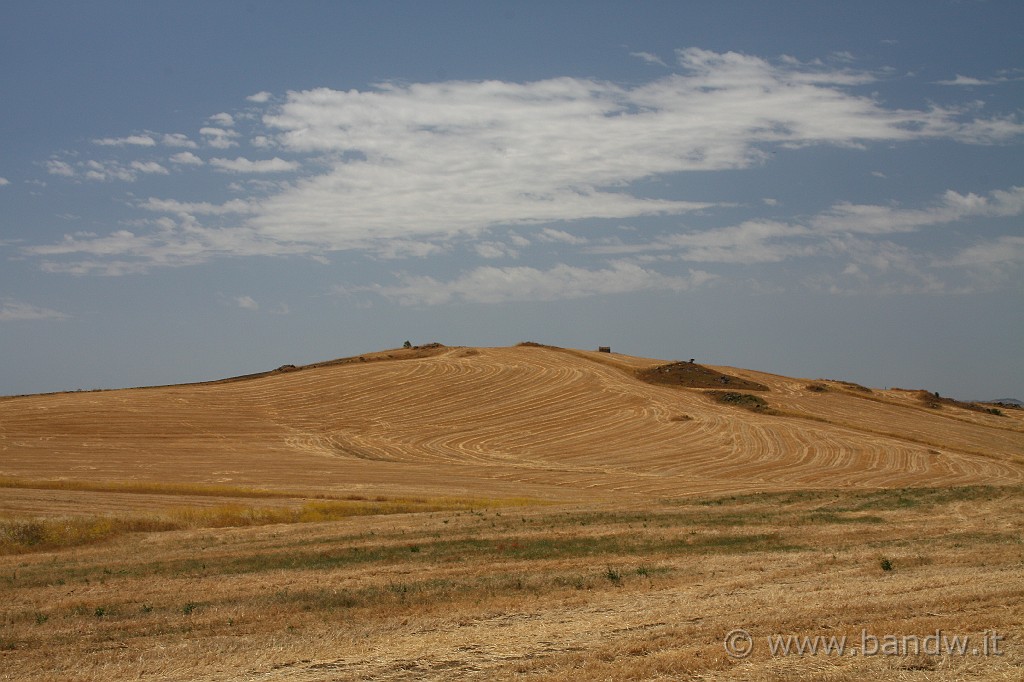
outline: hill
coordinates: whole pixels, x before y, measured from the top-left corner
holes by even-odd
[[[0,608],[0,680],[134,679],[227,681],[396,680],[820,679],[985,680],[1020,680],[1024,664],[1019,627],[1020,575],[1024,498],[1024,412],[1008,409],[999,414],[921,391],[877,390],[842,381],[801,379],[739,369],[531,345],[508,348],[424,347],[386,351],[201,384],[0,398],[0,570],[6,596]],[[984,656],[899,650],[871,656],[865,638],[920,642],[939,632],[983,648]],[[840,638],[865,651],[788,657],[771,648],[783,636]]]
[[[529,496],[552,500],[670,497],[693,494],[842,487],[860,488],[1020,482],[1024,477],[1024,417],[1016,410],[997,416],[956,404],[928,407],[914,392],[871,390],[841,381],[797,379],[737,368],[713,367],[527,344],[503,349],[432,346],[398,349],[215,382],[125,390],[27,396],[0,400],[0,475],[16,481],[116,481],[261,487],[281,491],[342,494]],[[0,511],[64,513],[76,506],[99,503],[84,490],[35,492],[29,487],[6,490]],[[686,387],[694,375],[733,394]],[[105,494],[103,504],[145,505],[143,496],[113,501]],[[661,367],[672,380],[650,383]]]

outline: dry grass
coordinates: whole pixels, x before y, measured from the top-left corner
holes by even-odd
[[[102,481],[55,479],[27,479],[11,477],[0,477],[0,488],[21,489],[129,493],[151,495],[173,495],[253,498],[288,498],[301,496],[302,493],[251,487],[220,485],[175,483],[148,481]]]
[[[0,558],[0,576],[6,596],[0,623],[0,679],[67,680],[149,678],[218,680],[425,679],[793,679],[1017,680],[1024,671],[1024,645],[1019,628],[1023,612],[1024,488],[980,487],[878,491],[811,491],[665,500],[631,508],[607,504],[425,512],[407,515],[354,517],[323,523],[133,533],[88,549]],[[767,644],[769,635],[846,636],[857,646],[864,630],[873,637],[945,634],[981,638],[987,630],[1000,634],[1002,655],[772,656]],[[743,627],[754,636],[754,653],[747,659],[729,658],[722,645],[724,635]]]
[[[293,507],[232,504],[207,507],[175,507],[159,512],[133,515],[41,518],[18,518],[0,519],[0,555],[61,549],[111,540],[126,533],[164,531],[203,528],[216,528],[323,522],[358,516],[369,516],[459,510],[488,509],[503,506],[533,504],[537,502],[524,498],[502,500],[461,498],[407,499],[380,499],[374,500],[309,501]]]
[[[21,397],[0,403],[0,638],[0,680],[75,680],[146,678],[165,680],[478,679],[1020,680],[1024,675],[1024,411],[989,414],[950,404],[931,409],[915,395],[715,366],[707,372],[762,386],[772,414],[715,403],[703,391],[644,383],[634,373],[664,361],[530,345],[491,349],[429,347],[393,351],[203,385]],[[873,636],[1002,634],[1004,656],[772,656],[769,635],[859,637],[863,629]],[[747,660],[728,657],[722,639],[735,627],[749,630],[756,646]]]

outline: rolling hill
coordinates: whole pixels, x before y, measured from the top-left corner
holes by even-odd
[[[712,367],[528,344],[498,349],[432,346],[393,350],[203,384],[0,398],[0,473],[9,483],[0,499],[0,512],[60,514],[85,506],[146,506],[147,495],[95,495],[86,490],[48,490],[45,495],[26,481],[123,481],[259,487],[296,493],[521,496],[563,501],[666,498],[700,493],[1019,483],[1024,479],[1024,415],[1011,409],[1000,415],[945,404],[928,406],[912,391],[867,389],[843,381],[798,379],[731,367]],[[763,409],[743,409],[750,394],[763,401]],[[683,377],[651,382],[660,366],[664,377]],[[735,391],[730,400],[710,387]],[[707,383],[688,387],[696,373]]]
[[[876,390],[837,380],[792,378],[741,369],[524,344],[508,348],[447,347],[431,344],[198,384],[0,398],[0,569],[5,598],[0,610],[0,680],[134,679],[227,681],[398,680],[816,679],[1019,680],[1024,666],[1019,630],[1020,576],[1024,499],[1024,413],[941,398],[925,391]],[[781,656],[771,650],[773,633],[836,637],[930,636],[939,631],[1005,645],[999,654]],[[730,649],[737,632],[748,649]]]

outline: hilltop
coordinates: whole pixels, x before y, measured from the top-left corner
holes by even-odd
[[[871,389],[840,381],[791,378],[755,371],[528,344],[497,348],[429,346],[389,350],[300,367],[286,365],[274,371],[207,383],[95,392],[40,395],[0,400],[0,475],[21,480],[156,481],[195,485],[255,486],[304,492],[494,496],[525,495],[552,500],[670,497],[692,494],[843,487],[857,488],[1017,483],[1024,479],[1024,415],[1012,409],[998,416],[954,402],[928,404],[909,391]],[[2,507],[23,509],[12,489]],[[48,506],[25,501],[35,511]]]

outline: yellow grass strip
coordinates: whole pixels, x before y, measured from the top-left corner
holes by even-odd
[[[104,541],[125,533],[136,532],[154,532],[184,529],[238,527],[335,521],[348,517],[489,509],[508,506],[525,506],[544,502],[525,498],[511,498],[503,499],[441,497],[437,498],[398,498],[382,500],[339,500],[307,502],[300,507],[259,507],[239,505],[224,505],[213,507],[179,507],[141,515],[16,519],[0,520],[0,555],[60,549]]]
[[[0,488],[126,493],[133,494],[148,494],[257,498],[285,498],[310,497],[305,492],[274,490],[253,487],[183,483],[166,483],[142,481],[98,481],[55,479],[28,479],[12,477],[0,477]],[[318,493],[317,497],[328,497]],[[348,499],[358,499],[355,495]]]

